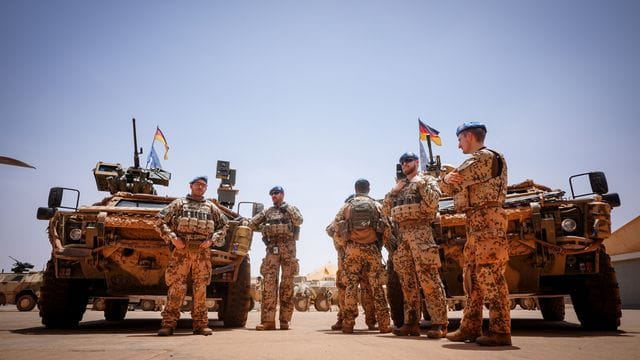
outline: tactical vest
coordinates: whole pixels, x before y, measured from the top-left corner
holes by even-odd
[[[424,201],[419,191],[417,182],[409,182],[400,192],[395,198],[392,203],[391,215],[396,222],[423,220],[429,222],[433,220],[432,218],[437,211],[437,208],[431,209]]]
[[[266,215],[266,219],[262,229],[262,235],[269,237],[273,237],[287,235],[293,235],[293,225],[289,216],[285,215],[280,209],[275,208],[271,208],[267,210]]]
[[[181,211],[176,215],[175,219],[176,229],[179,235],[201,235],[208,238],[214,233],[215,228],[215,224],[213,220],[213,213],[212,204],[207,201],[204,202],[188,201],[181,199]]]
[[[487,148],[479,150],[481,151],[486,150],[492,157],[491,168],[486,171],[491,171],[491,177],[484,181],[471,185],[454,195],[454,205],[457,211],[465,211],[471,209],[477,209],[485,207],[502,206],[506,198],[507,186],[507,172],[506,163],[503,156],[497,152]]]
[[[374,243],[377,239],[377,234],[379,223],[379,213],[374,200],[366,196],[357,196],[350,200],[350,204],[345,210],[345,217],[348,223],[349,231],[349,240],[350,240],[360,243]]]

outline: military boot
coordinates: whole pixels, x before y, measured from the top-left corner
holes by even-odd
[[[430,327],[432,328],[428,330],[426,334],[428,338],[434,339],[438,339],[443,338],[447,335],[447,325],[437,324]]]
[[[392,332],[392,329],[390,325],[380,325],[379,328],[379,332],[382,333],[388,333]]]
[[[399,328],[397,328],[393,329],[393,334],[399,336],[420,336],[420,332],[418,324],[404,324]]]
[[[198,328],[193,330],[193,334],[200,335],[208,336],[213,334],[213,330],[211,328],[207,327],[202,327],[204,328]]]
[[[376,323],[369,323],[367,324],[368,330],[378,330],[378,326],[377,328]]]
[[[169,336],[173,335],[174,330],[172,327],[164,326],[158,331],[157,335],[160,336]]]
[[[288,330],[290,329],[288,321],[280,321],[280,330]]]
[[[331,330],[342,330],[343,326],[343,324],[341,320],[338,320],[336,323],[331,326]]]
[[[450,341],[457,342],[472,342],[476,341],[477,338],[481,336],[481,332],[469,332],[458,329],[452,333],[446,334],[446,338]]]
[[[256,326],[256,330],[260,331],[265,330],[274,330],[276,329],[274,321],[269,321],[267,322],[263,322]]]
[[[480,336],[474,341],[478,344],[482,346],[512,346],[511,338],[510,334],[492,334],[488,336]]]
[[[354,325],[350,325],[342,323],[342,332],[346,334],[352,334],[354,331]]]

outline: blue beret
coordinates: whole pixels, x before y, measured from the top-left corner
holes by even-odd
[[[199,180],[203,180],[206,183],[208,183],[208,177],[205,175],[201,175],[203,176],[198,176],[191,180],[189,184],[193,184],[195,182]]]
[[[457,136],[464,131],[475,128],[479,128],[483,129],[486,134],[486,126],[483,124],[479,122],[471,121],[473,122],[466,122],[459,126],[456,131],[456,136]]]
[[[419,159],[417,155],[415,153],[411,152],[404,152],[406,153],[402,154],[399,160],[400,163],[407,160],[417,160]]]
[[[279,192],[284,193],[284,191],[282,187],[280,186],[274,186],[274,187],[270,189],[269,194],[270,195],[271,195],[275,192]]]

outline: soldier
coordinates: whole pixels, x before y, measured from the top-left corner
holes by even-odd
[[[447,335],[447,339],[454,341],[474,341],[481,345],[492,346],[511,345],[510,326],[510,306],[508,296],[508,287],[504,276],[508,259],[508,244],[506,236],[507,224],[507,217],[503,206],[507,191],[507,165],[503,155],[484,146],[486,126],[478,122],[466,122],[457,128],[458,146],[463,153],[472,155],[456,169],[439,180],[443,190],[453,194],[455,209],[465,213],[467,237],[463,252],[464,262],[463,275],[467,299],[459,329]],[[482,336],[482,307],[486,300],[488,304],[490,315],[488,336]]]
[[[261,323],[256,326],[256,330],[275,330],[275,315],[278,296],[278,276],[281,267],[282,271],[279,288],[280,310],[279,317],[281,330],[288,330],[293,312],[293,277],[298,274],[299,266],[296,256],[296,243],[299,233],[299,228],[303,221],[300,211],[294,206],[284,202],[284,189],[280,186],[275,186],[269,192],[273,202],[273,206],[259,213],[250,220],[249,226],[256,231],[260,228],[266,248],[266,253],[262,263],[260,271],[263,277],[263,291],[261,309]]]
[[[327,226],[326,231],[329,236],[333,239],[334,244],[338,257],[338,268],[336,274],[336,286],[338,290],[338,298],[339,310],[337,314],[337,322],[331,326],[331,330],[342,330],[344,317],[343,315],[346,286],[344,282],[344,272],[343,267],[346,243],[336,222],[332,220],[332,223]],[[367,280],[361,276],[360,281],[360,299],[365,315],[365,322],[370,330],[377,330],[376,324],[377,322],[375,315],[375,308],[370,287]],[[352,198],[350,196],[347,201]]]
[[[420,287],[424,294],[431,319],[432,327],[427,332],[427,336],[434,339],[443,338],[447,332],[448,321],[444,287],[439,274],[440,260],[438,246],[434,240],[430,226],[436,216],[441,193],[436,179],[428,175],[418,174],[419,165],[418,158],[414,153],[408,152],[399,157],[405,179],[397,179],[396,184],[385,197],[383,204],[385,215],[390,216],[398,226],[397,250],[393,252],[392,259],[401,285],[404,298],[404,324],[399,328],[394,329],[393,334],[400,336],[419,336]]]
[[[212,330],[208,326],[208,309],[206,303],[206,287],[210,283],[212,270],[210,255],[210,247],[224,241],[228,226],[226,218],[213,203],[203,198],[207,188],[208,177],[200,176],[193,179],[190,183],[191,193],[184,198],[177,199],[161,210],[158,216],[157,228],[165,242],[169,243],[172,250],[170,261],[165,274],[165,280],[168,287],[167,303],[162,313],[162,326],[158,333],[159,337],[172,335],[180,316],[180,308],[183,303],[187,288],[187,277],[191,272],[192,280],[193,303],[191,314],[193,326],[193,333],[207,336],[212,334]]]
[[[339,224],[343,221],[342,236],[345,241],[345,252],[342,267],[342,278],[345,288],[342,328],[342,333],[353,333],[355,319],[358,315],[358,286],[363,276],[370,287],[372,294],[380,333],[391,333],[389,310],[383,289],[385,282],[386,274],[382,261],[381,253],[377,243],[385,228],[386,222],[382,214],[382,208],[380,204],[368,196],[370,184],[366,179],[358,179],[355,184],[355,196],[342,206],[334,219],[334,223]]]

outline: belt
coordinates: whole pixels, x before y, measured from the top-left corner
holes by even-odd
[[[178,237],[186,241],[198,241],[200,242],[208,240],[210,238],[204,235],[200,235],[182,234],[178,234]]]

